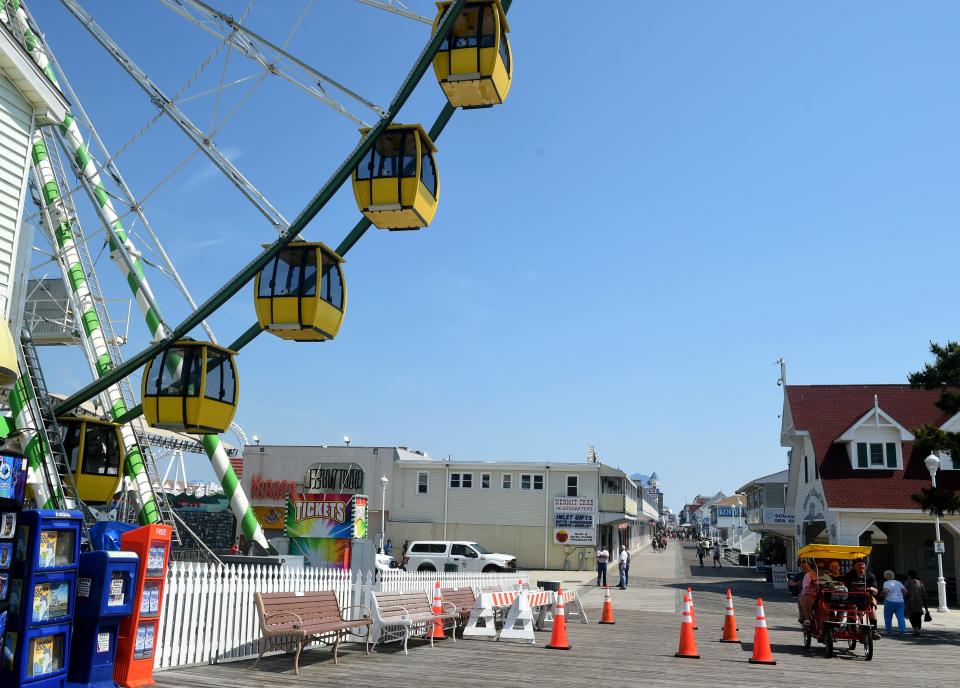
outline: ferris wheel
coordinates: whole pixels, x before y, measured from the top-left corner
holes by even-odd
[[[5,301],[21,374],[8,396],[9,414],[22,434],[34,501],[40,506],[108,505],[123,481],[136,496],[138,522],[175,525],[156,463],[162,452],[190,451],[206,453],[246,537],[267,549],[267,543],[230,462],[229,449],[219,436],[233,427],[243,443],[243,433],[233,421],[239,401],[238,352],[264,331],[288,342],[332,341],[347,321],[347,282],[342,259],[372,226],[391,232],[429,227],[440,204],[440,166],[435,143],[457,109],[489,108],[505,102],[514,72],[507,15],[512,0],[455,0],[436,3],[436,15],[426,18],[395,0],[342,0],[423,27],[423,47],[390,102],[381,105],[287,49],[315,6],[308,0],[283,41],[252,28],[256,0],[250,0],[235,17],[199,0],[157,0],[160,7],[214,39],[212,52],[202,57],[175,92],[165,91],[78,0],[60,2],[140,90],[154,111],[120,146],[108,147],[70,81],[70,65],[61,62],[25,3],[11,0],[0,11],[0,20],[70,106],[62,120],[33,128],[30,141],[30,188],[35,209],[25,209],[24,225],[35,224],[35,259],[16,264]],[[267,80],[276,80],[360,129],[360,139],[302,211],[289,221],[246,175],[220,141],[224,129]],[[162,243],[163,223],[151,221],[149,202],[197,156],[203,156],[275,233],[273,240],[199,306]],[[158,168],[147,192],[128,184],[120,169],[122,158],[134,156],[145,136],[161,119],[171,122],[191,147],[185,158]],[[36,349],[46,344],[73,344],[81,348],[94,380],[60,401],[50,396]],[[335,248],[299,235],[349,178],[360,217]],[[128,336],[111,316],[106,284],[125,283],[152,342],[144,350],[129,352]],[[244,288],[252,291],[251,325],[225,345],[218,341],[207,319]],[[446,100],[432,125],[397,121],[405,104],[430,68]],[[177,291],[189,313],[178,325],[164,318],[152,280],[158,276]],[[211,106],[210,124],[204,126],[185,105],[203,99]],[[237,64],[255,67],[253,74],[235,74]],[[130,380],[143,370],[138,390]],[[200,327],[204,340],[190,339]]]

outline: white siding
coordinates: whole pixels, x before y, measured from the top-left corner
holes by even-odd
[[[33,122],[32,107],[5,76],[0,75],[0,312],[5,318],[10,316],[10,305],[13,300],[14,282],[23,278],[28,267],[28,252],[33,239],[29,231],[21,232],[20,223],[25,195]]]

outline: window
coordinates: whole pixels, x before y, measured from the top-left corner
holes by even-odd
[[[809,482],[808,467],[809,462],[807,456],[804,456],[804,482],[807,483]]]
[[[321,298],[336,308],[342,310],[343,308],[343,290],[341,273],[339,265],[331,259],[324,257],[323,269],[321,281]],[[305,295],[310,296],[315,295],[311,293]]]
[[[85,432],[83,466],[82,470],[83,474],[106,476],[118,476],[120,467],[121,455],[116,433],[113,427],[88,423]]]
[[[502,474],[501,483],[502,490],[512,490],[512,474],[505,473]]]
[[[441,542],[436,542],[432,543],[429,542],[425,543],[414,543],[409,551],[414,553],[437,554],[446,554],[446,544]]]
[[[578,497],[578,483],[579,475],[566,475],[566,497]]]
[[[234,372],[229,355],[208,349],[207,360],[207,371],[204,397],[230,404],[235,404],[235,383]]]
[[[508,74],[511,72],[511,63],[506,33],[501,25],[499,49],[499,53]]]
[[[428,494],[429,474],[428,472],[418,472],[417,481],[417,494]]]
[[[433,158],[430,150],[425,147],[421,159],[421,180],[426,190],[436,199],[437,194],[437,180],[435,167]]]
[[[481,489],[490,489],[491,485],[491,473],[481,473]]]
[[[450,488],[455,489],[472,489],[472,473],[461,473],[450,473]]]
[[[520,490],[544,490],[544,476],[541,474],[520,474]]]
[[[451,548],[451,556],[461,556],[469,558],[478,558],[478,553],[468,546],[461,544],[453,544]]]
[[[885,443],[871,443],[859,442],[857,445],[857,460],[856,467],[861,469],[872,468],[880,468],[895,469],[899,466],[898,459],[897,444],[893,442]]]

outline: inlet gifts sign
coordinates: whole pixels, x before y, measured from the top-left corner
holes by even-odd
[[[597,505],[595,498],[585,497],[556,497],[554,501],[554,543],[563,545],[584,546],[591,546],[596,544],[596,527]]]

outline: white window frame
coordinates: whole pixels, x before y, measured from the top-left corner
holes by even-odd
[[[417,471],[417,476],[416,495],[425,495],[429,494],[429,471]],[[421,486],[420,479],[423,475],[426,479],[423,485],[426,489],[421,492],[420,489]]]
[[[480,473],[480,484],[479,486],[481,490],[486,490],[491,489],[492,483],[492,473]],[[484,481],[486,478],[486,485],[484,485]]]
[[[501,473],[501,491],[513,491],[514,487],[513,478],[513,473]],[[505,480],[509,482],[509,484],[505,486]]]
[[[519,487],[520,491],[532,491],[533,487],[533,474],[522,474],[521,472],[520,476]],[[524,487],[524,479],[526,478],[528,484],[527,487]]]
[[[565,483],[565,497],[579,497],[579,474],[566,474]],[[574,488],[574,494],[570,494],[570,480],[572,477],[575,481]]]
[[[545,478],[544,474],[533,474],[533,487],[532,485],[534,491],[543,491],[545,488]],[[540,481],[540,487],[537,487],[537,481],[538,477]]]
[[[460,472],[450,472],[449,485],[449,489],[468,490],[473,489],[473,472],[458,471]],[[470,486],[468,487],[464,485],[467,478],[469,478]],[[454,479],[456,475],[456,484],[454,484]]]
[[[862,440],[858,440],[851,442],[850,458],[852,468],[857,471],[896,470],[903,470],[902,442],[898,441],[891,442],[886,437],[877,442],[870,439]],[[871,464],[871,445],[880,445],[883,449],[883,464]],[[896,466],[892,467],[887,465],[887,461],[886,445],[894,443],[896,455]],[[868,465],[865,467],[859,465],[859,445],[866,445],[867,449],[867,457]]]

